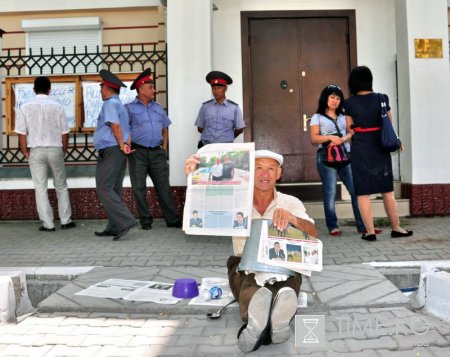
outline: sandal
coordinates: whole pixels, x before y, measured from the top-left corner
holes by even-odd
[[[338,229],[336,229],[331,231],[330,230],[329,235],[337,237],[337,236],[341,236],[342,235],[342,231]]]

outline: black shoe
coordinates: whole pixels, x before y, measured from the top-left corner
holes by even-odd
[[[413,231],[411,230],[406,230],[406,232],[404,233],[392,230],[391,233],[391,238],[395,238],[408,237],[413,235]]]
[[[117,234],[104,230],[106,231],[96,231],[94,232],[96,236],[102,237],[109,236],[114,236]]]
[[[74,228],[76,226],[75,222],[71,221],[73,222],[71,222],[67,224],[61,224],[61,229],[67,229]]]
[[[126,228],[121,231],[116,235],[113,237],[113,241],[116,241],[123,237],[132,229],[137,226],[137,223],[134,224]]]
[[[144,224],[140,226],[142,227],[141,228],[144,230],[151,230],[152,228],[152,224]]]
[[[368,234],[364,233],[361,238],[361,239],[369,241],[376,241],[377,239],[375,234]]]
[[[39,229],[38,227],[39,231],[50,232],[54,232],[55,230],[54,226],[53,228],[47,228],[43,226],[39,227]]]
[[[167,223],[167,227],[180,228],[182,227],[182,222],[180,221],[178,221],[174,223]]]

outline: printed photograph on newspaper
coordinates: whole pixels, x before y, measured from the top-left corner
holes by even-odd
[[[265,264],[284,267],[302,273],[306,270],[313,271],[322,271],[322,252],[323,246],[321,241],[315,237],[313,237],[290,225],[283,231],[278,231],[269,219],[267,223],[262,226],[261,233],[258,261]]]
[[[252,207],[254,172],[254,143],[225,143],[221,144],[210,144],[203,147],[197,152],[200,163],[194,172],[188,175],[185,206],[184,208],[183,229],[187,234],[202,235],[235,236],[248,236],[250,231]]]

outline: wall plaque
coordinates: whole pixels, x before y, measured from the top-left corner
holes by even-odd
[[[439,39],[414,39],[415,51],[415,58],[421,58],[425,59],[434,58],[443,58],[442,39],[438,38]]]

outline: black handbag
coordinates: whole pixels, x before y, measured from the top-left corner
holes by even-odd
[[[333,145],[330,140],[326,142],[322,143],[321,160],[323,163],[329,166],[334,167],[344,166],[350,163],[350,153],[346,149],[344,144],[338,145]],[[336,128],[337,132],[337,136],[341,137],[343,136],[337,124],[333,119],[326,115],[323,115],[333,122]]]
[[[381,123],[380,128],[381,126],[381,141],[382,145],[387,151],[392,152],[399,150],[402,146],[401,142],[397,134],[394,129],[390,119],[389,119],[386,102],[384,94],[378,93],[381,101]]]

